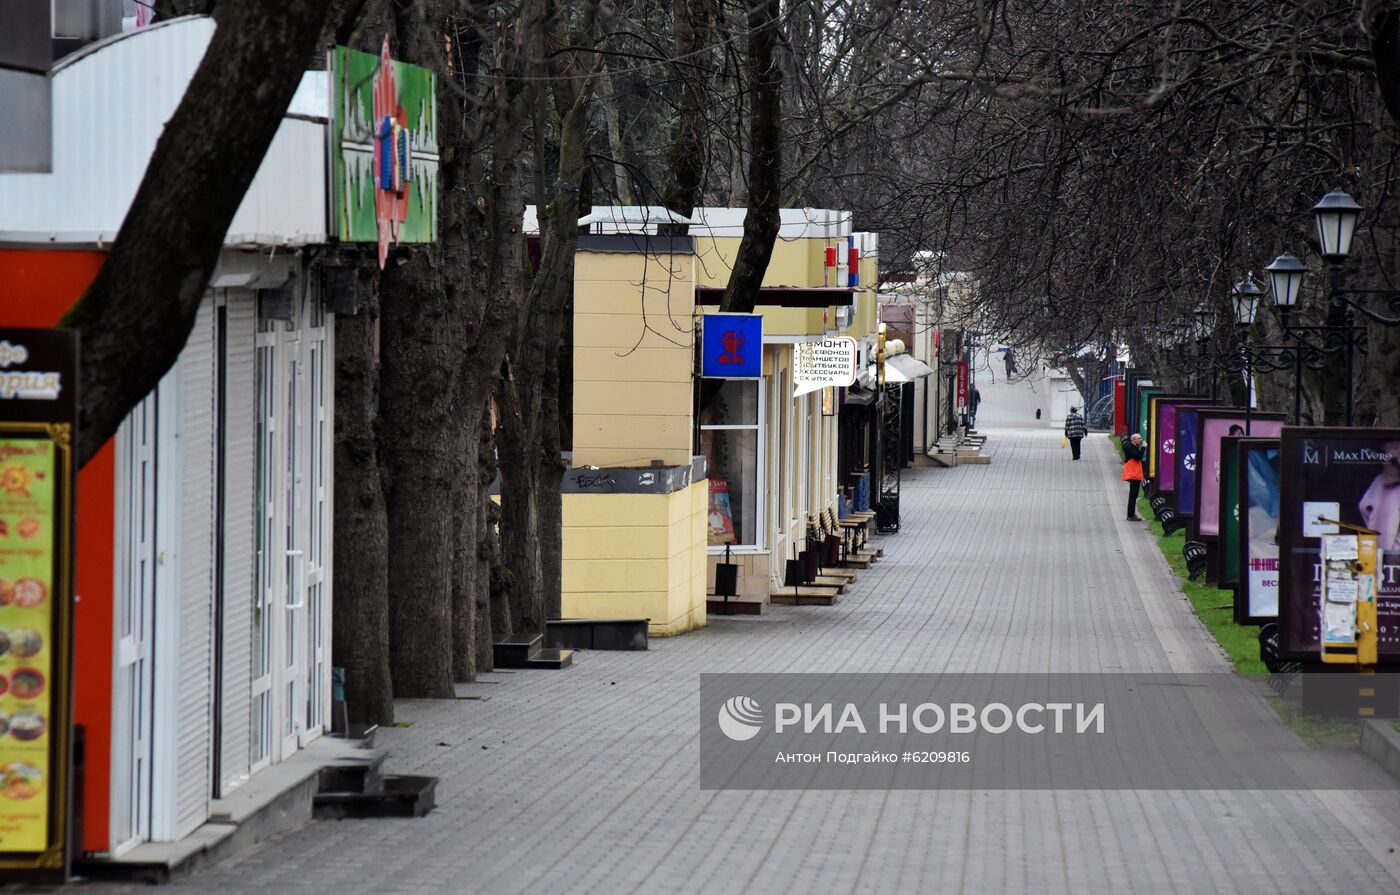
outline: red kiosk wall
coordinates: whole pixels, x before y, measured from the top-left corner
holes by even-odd
[[[1126,435],[1128,431],[1126,404],[1126,386],[1125,379],[1120,376],[1115,378],[1113,386],[1114,394],[1114,412],[1113,433],[1118,436]]]
[[[85,779],[83,786],[83,840],[80,852],[106,852],[110,847],[111,704],[113,663],[114,515],[114,443],[111,439],[79,472],[77,483],[76,558],[76,603],[74,615],[74,720],[86,729]],[[0,326],[53,327],[95,278],[107,254],[97,251],[0,249]]]

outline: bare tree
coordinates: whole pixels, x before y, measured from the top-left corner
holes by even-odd
[[[180,103],[164,129],[111,252],[92,285],[61,324],[80,331],[82,351],[79,420],[79,461],[84,464],[111,438],[128,412],[155,388],[185,345],[229,226],[268,149],[313,52],[330,0],[248,0],[219,5],[215,12],[218,28]]]

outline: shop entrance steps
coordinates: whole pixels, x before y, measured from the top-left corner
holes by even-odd
[[[560,669],[571,666],[573,650],[569,649],[543,648],[543,636],[537,636],[520,638],[497,642],[493,646],[494,668],[527,669],[531,668]]]
[[[710,594],[707,597],[707,614],[714,615],[761,615],[764,607],[768,600],[763,595],[739,595],[726,598]]]
[[[810,606],[833,606],[839,601],[839,596],[835,589],[818,585],[805,585],[795,588],[786,587],[769,595],[769,601],[774,604],[781,605]]]
[[[184,877],[259,847],[297,829],[316,818],[339,817],[421,817],[434,807],[437,778],[383,774],[384,751],[374,748],[375,727],[353,730],[354,736],[322,735],[279,763],[260,770],[226,796],[209,801],[207,822],[176,842],[143,842],[115,857],[79,858],[73,863],[74,872],[85,879],[160,884]]]
[[[437,778],[411,775],[384,774],[382,768],[386,752],[370,748],[362,750],[364,756],[344,756],[322,767],[318,779],[318,792],[313,798],[313,815],[319,819],[370,818],[390,817],[404,818],[425,816],[434,807]]]

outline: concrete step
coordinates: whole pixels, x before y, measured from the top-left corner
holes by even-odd
[[[828,606],[835,605],[839,600],[839,596],[835,593],[818,593],[816,588],[805,586],[797,589],[796,593],[791,589],[784,589],[782,592],[771,594],[769,598],[770,602],[780,605],[816,606]]]
[[[547,646],[556,649],[589,649],[615,651],[644,651],[648,649],[648,636],[649,618],[634,619],[551,619],[546,622],[546,634]]]
[[[376,790],[383,779],[382,768],[386,752],[382,750],[357,750],[361,755],[350,755],[336,758],[325,765],[319,770],[318,783],[319,792],[366,792]]]
[[[567,649],[542,649],[529,659],[525,667],[543,669],[562,669],[572,665],[573,650]]]
[[[512,639],[493,643],[493,656],[494,666],[498,668],[524,668],[531,659],[543,649],[543,638],[537,635],[532,637]]]
[[[846,557],[845,561],[847,566],[857,569],[862,569],[867,568],[874,562],[874,558],[870,556],[857,553]]]
[[[435,805],[435,793],[437,778],[406,775],[387,775],[375,790],[367,792],[331,792],[318,794],[314,800],[314,816],[321,819],[367,818],[408,818],[425,816]]]
[[[349,762],[365,763],[366,751],[351,739],[323,736],[282,762],[259,771],[229,795],[209,802],[209,820],[178,842],[144,842],[114,858],[75,860],[74,873],[89,879],[161,884],[180,878],[246,852],[302,826],[313,818],[323,769]],[[380,777],[380,785],[389,777]]]
[[[836,588],[836,593],[841,594],[845,593],[849,584],[849,578],[831,576],[823,574],[817,576],[814,583],[818,585],[832,587]]]
[[[761,615],[767,602],[767,597],[760,595],[740,595],[729,597],[726,603],[726,598],[709,595],[707,599],[707,614],[718,615]]]

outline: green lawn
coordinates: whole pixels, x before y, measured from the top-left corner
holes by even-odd
[[[1265,674],[1267,670],[1259,658],[1258,628],[1253,626],[1240,626],[1233,622],[1233,592],[1190,581],[1182,552],[1186,535],[1180,530],[1170,536],[1164,535],[1160,523],[1154,520],[1147,525],[1157,540],[1159,548],[1197,615],[1226,652],[1239,672]],[[1139,498],[1138,513],[1143,519],[1153,519],[1151,508],[1146,498]]]

